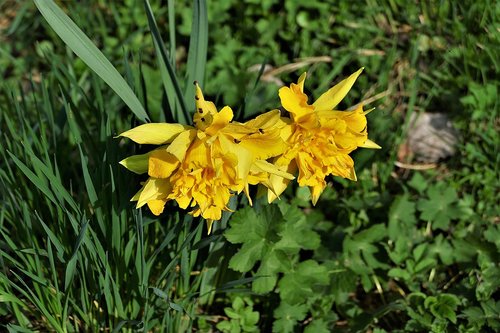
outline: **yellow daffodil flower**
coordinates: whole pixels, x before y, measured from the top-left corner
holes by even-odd
[[[312,104],[308,104],[308,97],[304,92],[305,73],[301,76],[296,84],[292,83],[289,87],[280,87],[279,94],[282,106],[289,112],[290,117],[282,120],[290,123],[282,131],[282,137],[288,144],[286,151],[280,156],[275,158],[274,163],[284,171],[293,174],[298,171],[298,182],[300,186],[309,186],[313,204],[317,202],[326,185],[325,177],[331,175],[356,180],[353,160],[348,154],[359,147],[370,148],[381,148],[376,144],[367,138],[366,113],[361,104],[353,111],[335,111],[334,109],[347,94],[362,71],[361,69],[330,89],[322,95]],[[271,202],[285,190],[289,180],[277,175],[271,175],[270,182],[273,190],[268,190],[268,201]]]
[[[213,221],[221,219],[222,211],[229,211],[227,205],[231,195],[244,191],[250,201],[249,186],[261,183],[266,185],[272,192],[276,192],[269,179],[272,174],[284,179],[294,179],[293,175],[285,172],[283,167],[277,166],[265,160],[281,155],[287,147],[281,136],[283,128],[287,125],[280,119],[279,110],[267,112],[245,123],[232,122],[234,112],[227,106],[218,111],[213,103],[205,100],[200,88],[196,83],[196,111],[193,117],[194,127],[177,124],[144,124],[123,133],[119,136],[129,138],[138,143],[162,145],[149,153],[129,157],[119,162],[126,168],[138,174],[147,173],[149,177],[131,201],[137,201],[137,209],[147,204],[154,215],[162,214],[166,201],[175,200],[182,209],[192,208],[191,213],[195,216],[201,216],[207,220],[210,229]]]

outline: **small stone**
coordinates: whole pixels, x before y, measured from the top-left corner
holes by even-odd
[[[411,117],[407,137],[407,146],[410,154],[413,155],[415,160],[419,162],[434,163],[446,158],[453,156],[456,151],[456,145],[458,141],[458,132],[453,126],[447,115],[443,113],[428,113],[424,112],[419,114],[413,113]]]

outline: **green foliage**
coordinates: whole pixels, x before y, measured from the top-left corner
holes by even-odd
[[[228,230],[224,234],[227,240],[234,244],[242,243],[242,247],[230,260],[229,267],[243,273],[252,271],[254,266],[259,266],[254,271],[255,279],[252,283],[252,290],[258,293],[267,293],[272,291],[277,287],[276,293],[280,295],[280,306],[274,311],[274,315],[277,320],[273,325],[275,330],[280,331],[291,332],[297,321],[302,320],[311,307],[310,301],[330,283],[330,273],[327,266],[311,259],[303,261],[298,261],[301,250],[314,250],[319,247],[320,239],[319,234],[313,230],[304,213],[297,207],[280,201],[278,205],[267,205],[255,210],[249,207],[240,210],[234,214],[230,221]]]
[[[258,293],[270,292],[275,286],[278,278],[278,274],[291,271],[300,249],[315,249],[319,244],[319,235],[309,228],[305,217],[299,209],[283,204],[279,207],[275,205],[264,208],[258,213],[250,207],[242,209],[235,214],[231,220],[229,229],[225,233],[226,240],[234,244],[243,243],[241,250],[230,259],[229,267],[240,272],[248,272],[253,268],[257,261],[260,261],[255,275],[259,278],[252,283],[252,290]]]
[[[428,189],[427,192],[428,199],[422,200],[419,203],[417,208],[421,213],[421,219],[432,223],[433,228],[445,230],[448,229],[451,220],[462,216],[463,212],[460,211],[457,204],[458,199],[456,191],[452,188],[448,187],[444,184],[440,183],[441,186],[433,186]]]
[[[253,311],[253,303],[249,297],[243,298],[236,296],[232,302],[232,307],[228,307],[224,308],[224,312],[230,319],[226,321],[222,321],[216,325],[217,329],[218,329],[225,333],[255,332],[257,332],[258,328],[257,324],[259,320],[259,312]]]
[[[415,293],[408,296],[408,313],[411,319],[406,325],[406,330],[413,331],[430,330],[433,332],[447,332],[448,322],[456,324],[457,320],[456,310],[460,302],[457,296],[450,294],[441,294],[437,296],[432,296],[426,297],[426,295],[421,293]]]
[[[297,322],[305,319],[307,312],[307,307],[305,304],[297,305],[290,305],[287,303],[282,303],[275,311],[274,313],[276,320],[273,324],[273,332],[293,332]]]

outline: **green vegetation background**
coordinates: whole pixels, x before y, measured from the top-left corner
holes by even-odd
[[[500,300],[499,139],[498,86],[500,34],[500,3],[493,1],[405,1],[401,0],[331,1],[226,0],[208,1],[208,54],[204,90],[219,106],[230,104],[241,120],[279,105],[277,89],[308,70],[308,91],[315,97],[342,78],[364,65],[365,71],[343,103],[347,107],[363,100],[377,109],[369,115],[369,136],[384,148],[380,151],[356,151],[357,183],[333,178],[315,209],[309,204],[307,191],[291,187],[279,204],[268,205],[258,202],[254,208],[245,208],[244,198],[232,203],[238,212],[226,216],[212,235],[206,236],[204,224],[170,207],[172,213],[156,218],[145,211],[135,211],[129,201],[139,181],[116,163],[136,150],[133,146],[111,137],[138,123],[119,98],[62,43],[31,2],[7,0],[0,3],[0,164],[0,327],[12,332],[125,330],[129,331],[316,332],[454,332],[494,332],[500,330]],[[57,2],[118,69],[141,100],[153,121],[172,121],[142,0],[106,1]],[[460,133],[456,155],[426,170],[396,167],[412,113],[446,112]],[[179,77],[184,78],[192,19],[191,1],[150,1],[158,26],[167,44]],[[267,68],[255,86],[262,64]]]

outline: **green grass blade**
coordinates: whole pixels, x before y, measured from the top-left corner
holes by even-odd
[[[176,33],[175,18],[175,1],[173,0],[167,0],[168,12],[169,37],[170,50],[170,54],[175,54],[176,50],[176,36],[175,31]],[[174,66],[175,62],[175,59],[172,59],[172,63]]]
[[[149,119],[142,105],[130,87],[116,69],[103,54],[66,14],[57,6],[53,0],[33,0],[41,13],[52,28],[71,50],[81,59],[114,90],[137,117],[140,120],[144,122],[149,120]]]
[[[6,292],[2,290],[2,292],[0,292],[0,303],[15,303],[22,306],[25,306],[25,304],[18,298],[14,295],[9,294],[5,293]]]
[[[161,68],[163,66],[166,70],[167,78],[162,72],[162,77],[163,81],[169,101],[173,98],[177,101],[180,107],[180,111],[176,108],[173,115],[178,122],[183,124],[187,124],[190,117],[185,101],[184,96],[181,89],[173,67],[171,63],[157,26],[153,13],[148,0],[144,0],[144,5],[146,12],[150,29],[154,40],[155,47],[160,56],[159,62]],[[169,83],[173,86],[175,97],[171,95],[169,96]]]
[[[74,211],[78,213],[80,209],[69,192],[66,189],[59,178],[50,170],[50,166],[43,163],[29,147],[26,147],[26,152],[29,156],[34,167],[42,173],[49,181],[54,193],[58,194],[61,198],[69,204]]]
[[[84,154],[82,149],[80,145],[79,144],[79,149],[83,172],[85,184],[87,191],[88,196],[91,204],[94,205],[97,203],[98,199],[97,193],[90,175],[88,167],[88,162],[86,157]]]
[[[35,213],[38,219],[46,233],[48,237],[56,249],[58,257],[59,260],[64,263],[65,262],[64,258],[64,254],[65,250],[63,245],[57,236],[53,233],[51,229],[46,225],[38,214],[39,213]]]
[[[206,4],[206,0],[194,0],[193,19],[187,63],[187,80],[185,88],[185,94],[187,101],[188,109],[194,109],[195,103],[194,97],[195,91],[194,81],[198,81],[203,88],[205,68],[207,57],[208,35],[208,22]]]
[[[10,156],[14,162],[23,173],[41,192],[51,201],[56,205],[60,205],[47,185],[44,180],[39,177],[34,173],[22,162],[15,156],[9,151],[7,152]]]
[[[83,152],[81,145],[78,145],[79,150],[80,154],[81,164],[83,173],[84,181],[87,192],[88,197],[91,204],[94,207],[96,216],[99,223],[99,226],[104,234],[106,234],[106,228],[103,216],[101,207],[97,207],[98,197],[95,186],[89,171],[88,159]]]
[[[28,329],[14,324],[8,324],[6,327],[7,331],[10,333],[33,333],[34,331]]]

